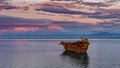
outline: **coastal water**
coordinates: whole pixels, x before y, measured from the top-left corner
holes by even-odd
[[[46,40],[42,40],[36,39],[38,40],[32,39],[34,40],[25,39],[27,40],[23,39],[6,40],[2,39],[4,40],[0,40],[0,68],[120,68],[120,40],[118,39],[105,39],[97,40],[93,39],[88,41],[90,41],[89,50],[88,48],[88,53],[80,56],[74,57],[76,56],[66,55],[62,53],[64,53],[64,49],[63,46],[59,45],[59,42],[62,40],[58,39],[50,40],[51,39]],[[67,41],[77,41],[75,40],[64,40]]]

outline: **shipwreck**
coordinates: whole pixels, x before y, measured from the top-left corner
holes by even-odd
[[[70,52],[82,54],[87,53],[88,48],[89,44],[88,40],[89,39],[85,38],[78,41],[74,42],[67,42],[61,41],[60,44],[61,45],[65,46],[64,47],[65,51],[69,51]]]

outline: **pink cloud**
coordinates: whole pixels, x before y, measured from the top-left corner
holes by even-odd
[[[58,31],[62,31],[64,29],[62,27],[55,25],[49,25],[48,28],[48,30],[55,31],[53,30]]]
[[[0,4],[0,9],[18,9],[25,10],[29,10],[30,7],[28,6],[18,6],[5,4]]]
[[[41,29],[37,27],[17,27],[12,29],[14,30],[12,31],[19,32],[26,32],[33,31],[31,32],[38,31]]]
[[[17,33],[21,32],[19,33],[26,32],[33,32],[38,31],[43,29],[36,27],[13,27],[15,28],[2,29],[1,28],[0,33],[3,33],[12,32],[16,33],[19,32]]]
[[[16,6],[15,5],[16,9],[28,10],[29,10],[30,7],[28,6]]]
[[[0,34],[3,33],[5,33],[9,31],[6,29],[2,29],[1,31],[0,29]]]
[[[7,28],[8,27],[1,29],[0,30],[0,34],[5,33],[22,33],[29,32],[33,32],[46,31],[60,31],[65,30],[63,28],[57,25],[48,24],[50,25],[37,26],[27,26],[29,25],[25,26],[10,26]]]
[[[0,7],[2,7],[6,6],[6,4],[0,4]]]
[[[0,4],[0,9],[1,9],[6,6],[8,5],[4,4]]]
[[[63,6],[69,8],[76,8],[78,7],[73,4],[68,3],[64,3],[54,2],[41,2],[43,3],[38,3],[35,5],[52,5],[59,6]]]

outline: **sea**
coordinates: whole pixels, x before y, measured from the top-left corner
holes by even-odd
[[[1,39],[0,42],[0,68],[120,68],[120,39],[89,39],[90,44],[88,50],[86,54],[80,55],[74,55],[74,56],[70,54],[65,54],[65,52],[63,46],[59,44],[62,40],[67,41],[76,41],[80,39]]]

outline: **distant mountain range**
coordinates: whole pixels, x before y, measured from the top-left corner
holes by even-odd
[[[109,39],[110,38],[113,39],[111,38],[115,39],[118,39],[119,38],[120,40],[120,33],[115,33],[103,32],[97,32],[99,33],[94,33],[89,35],[85,35],[89,38],[104,38],[102,39],[107,38]]]
[[[52,39],[56,38],[57,39],[61,38],[74,39],[75,37],[75,39],[79,38],[77,39],[81,38],[85,38],[98,39],[120,39],[120,33],[116,33],[102,32],[97,32],[99,33],[88,34],[84,35],[86,34],[78,34],[64,33],[33,33],[19,34],[8,34],[0,35],[0,38],[33,38],[38,39],[36,38],[44,39],[42,38]]]

